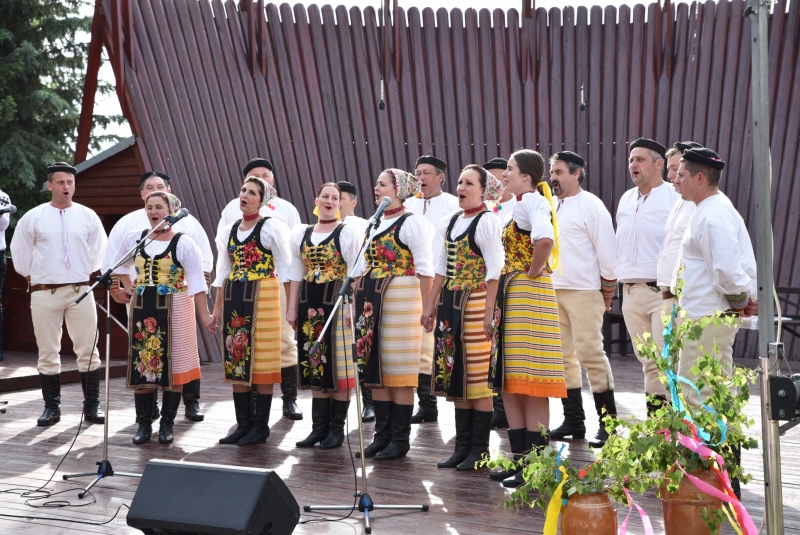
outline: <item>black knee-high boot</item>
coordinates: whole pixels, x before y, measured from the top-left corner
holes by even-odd
[[[414,406],[412,405],[403,405],[392,403],[392,415],[391,440],[388,446],[375,455],[375,460],[390,460],[405,457],[410,449],[410,440],[411,422]]]
[[[656,411],[660,408],[667,403],[667,398],[665,395],[651,394],[645,394],[648,419],[654,416]],[[653,399],[651,402],[651,396]]]
[[[43,398],[45,403],[45,408],[41,416],[37,421],[37,426],[50,426],[60,422],[60,403],[61,399],[60,392],[60,374],[52,375],[39,374]]]
[[[159,429],[159,443],[164,444],[172,443],[174,437],[173,432],[174,422],[179,408],[182,395],[181,392],[169,391],[165,390],[163,393],[163,400],[161,412],[161,419]]]
[[[375,421],[375,414],[372,395],[372,389],[367,387],[361,387],[362,399],[362,422],[371,422]]]
[[[269,414],[272,402],[272,394],[258,394],[256,401],[256,410],[253,419],[253,426],[248,434],[238,441],[238,446],[249,446],[265,442],[270,434],[270,429],[268,424],[269,420]]]
[[[327,437],[330,425],[330,416],[331,398],[312,398],[312,432],[303,440],[296,442],[296,447],[301,448],[305,448],[312,447]]]
[[[298,365],[293,366],[281,369],[281,386],[283,405],[283,416],[291,420],[303,420],[303,414],[296,403],[297,399],[297,383]]]
[[[88,422],[103,424],[105,420],[105,416],[100,408],[99,393],[100,372],[98,368],[96,370],[80,373],[81,383],[84,395],[84,420]]]
[[[550,438],[554,440],[562,440],[567,437],[571,437],[576,440],[584,439],[586,431],[585,424],[585,414],[582,402],[581,388],[567,389],[567,397],[561,399],[564,416],[564,421],[559,427],[550,431]]]
[[[220,444],[236,444],[241,439],[249,433],[252,426],[252,391],[235,393],[234,391],[233,396],[236,419],[238,426],[231,434],[218,440]]]
[[[526,451],[531,450],[538,450],[540,451],[548,445],[550,439],[546,436],[542,435],[541,431],[530,431],[526,430],[525,435]],[[524,483],[523,470],[519,470],[515,475],[504,480],[503,479],[502,485],[507,488],[516,488],[520,486]]]
[[[418,374],[418,380],[417,395],[419,404],[419,408],[413,415],[411,423],[436,422],[438,418],[437,398],[431,393],[432,383],[432,376],[429,374]]]
[[[473,420],[473,409],[463,409],[455,408],[455,425],[456,429],[455,446],[453,454],[445,461],[437,463],[437,467],[442,468],[455,468],[468,457],[472,446]]]
[[[136,421],[139,426],[137,432],[132,440],[134,444],[139,445],[149,441],[152,433],[152,408],[154,396],[150,392],[143,394],[134,394],[136,417]]]
[[[345,427],[348,410],[350,405],[350,401],[341,401],[331,398],[331,411],[329,431],[327,436],[320,444],[320,449],[330,449],[340,447],[343,443],[345,435]]]
[[[493,403],[493,409],[492,428],[508,428],[509,426],[506,415],[503,400],[501,395],[496,395],[498,396],[494,396]]]
[[[204,420],[204,414],[200,409],[199,403],[200,397],[200,379],[196,379],[184,385],[183,386],[182,396],[185,408],[185,417],[191,421],[199,422]]]
[[[514,475],[522,469],[519,463],[523,453],[526,449],[525,438],[526,429],[508,429],[509,442],[515,465],[512,469],[507,470],[503,469],[499,469],[491,472],[489,478],[495,481],[502,481]]]
[[[456,467],[458,471],[474,470],[477,462],[482,460],[483,456],[489,454],[489,445],[492,417],[493,413],[473,409],[472,424],[472,439],[471,448],[468,456]]]
[[[589,446],[593,448],[602,448],[605,444],[609,437],[608,433],[603,422],[605,415],[616,417],[617,413],[615,402],[614,390],[610,390],[605,392],[593,394],[597,413],[599,418],[599,429],[594,439],[589,442]]]
[[[387,447],[391,441],[391,431],[393,415],[393,405],[391,401],[374,400],[373,403],[376,417],[375,424],[375,431],[372,443],[364,448],[364,454],[366,458],[373,457]],[[355,455],[360,457],[360,451]]]

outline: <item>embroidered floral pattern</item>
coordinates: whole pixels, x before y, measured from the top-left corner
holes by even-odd
[[[133,354],[135,355],[133,363],[134,369],[148,382],[154,383],[161,377],[164,366],[163,356],[164,356],[163,340],[166,333],[160,328],[156,319],[149,316],[142,321],[136,323],[137,331],[134,335],[135,341],[132,346]]]
[[[226,353],[224,361],[225,373],[226,376],[237,380],[247,380],[246,373],[246,365],[251,356],[251,345],[249,337],[249,333],[250,329],[249,325],[251,320],[250,316],[240,316],[234,311],[229,322],[226,325],[226,332],[225,345]]]
[[[307,340],[302,348],[307,354],[320,335],[325,323],[325,311],[321,308],[315,309],[309,307],[306,321],[305,321],[301,328]],[[302,361],[303,373],[305,377],[311,377],[312,381],[321,381],[323,376],[324,370],[323,364],[328,362],[325,354],[327,351],[327,344],[321,342],[317,352],[313,356],[309,355],[307,360]]]
[[[260,232],[260,227],[258,224],[246,243],[238,246],[232,235],[229,239],[228,246],[228,252],[231,263],[231,271],[229,276],[229,280],[241,281],[251,281],[274,277],[274,260],[271,254],[262,250],[258,245],[256,241]]]
[[[490,380],[497,375],[497,359],[500,340],[499,339],[499,329],[502,317],[501,311],[499,307],[495,307],[494,317],[491,324],[492,330],[492,335],[490,355],[490,359],[489,376]]]
[[[373,313],[373,305],[369,302],[365,302],[363,311],[355,325],[356,334],[356,350],[358,361],[359,371],[363,373],[372,347],[374,318]]]
[[[324,283],[347,278],[347,266],[339,250],[336,249],[335,239],[331,239],[323,243],[315,246],[304,240],[301,255],[302,260],[306,268],[306,272],[304,278],[307,282]]]
[[[370,267],[370,278],[382,278],[390,275],[401,276],[414,276],[416,273],[413,256],[409,250],[401,246],[396,237],[402,224],[392,228],[372,241],[365,255],[367,263]]]
[[[454,365],[455,347],[455,339],[448,321],[444,320],[439,323],[439,335],[436,341],[437,346],[436,350],[437,358],[437,369],[440,370],[436,377],[436,381],[442,385],[442,389],[446,391],[449,387],[450,382]]]
[[[447,289],[454,291],[481,289],[486,289],[486,264],[482,256],[472,249],[467,234],[458,241],[446,240],[447,252],[447,280],[446,284]]]
[[[137,275],[136,286],[136,291],[137,295],[142,295],[146,286],[156,286],[158,295],[165,295],[187,291],[188,287],[186,282],[185,271],[173,262],[172,253],[168,253],[159,258],[142,257],[141,255],[137,255],[135,262],[135,266]],[[153,279],[150,278],[151,272],[151,264]]]
[[[526,232],[518,227],[516,222],[512,219],[504,228],[502,235],[502,240],[506,258],[506,262],[502,270],[503,274],[514,272],[527,272],[530,268],[532,262],[533,250],[533,245],[530,240],[530,232]]]

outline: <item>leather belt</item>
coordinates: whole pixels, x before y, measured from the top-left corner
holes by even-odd
[[[86,281],[87,282],[69,283],[47,284],[32,284],[29,291],[32,293],[33,292],[45,290],[50,290],[54,293],[56,289],[67,286],[73,286],[76,292],[79,286],[90,285],[90,282]]]
[[[665,300],[674,298],[675,296],[671,291],[667,290],[662,292],[663,299]]]

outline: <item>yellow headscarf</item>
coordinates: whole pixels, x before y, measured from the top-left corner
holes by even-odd
[[[554,243],[551,252],[549,263],[552,270],[559,269],[560,260],[559,259],[559,229],[557,219],[557,210],[550,186],[544,181],[542,181],[537,184],[537,188],[541,191],[542,195],[547,199],[551,207],[551,215],[554,232]]]

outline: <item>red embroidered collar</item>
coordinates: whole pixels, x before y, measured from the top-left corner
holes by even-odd
[[[259,218],[261,213],[257,212],[251,215],[244,215],[243,213],[243,220],[246,221],[253,221]]]
[[[399,207],[394,209],[384,211],[384,216],[391,216],[401,212],[405,210],[405,206],[400,205],[402,206]]]
[[[317,222],[320,224],[324,224],[322,225],[334,223],[338,221],[335,217],[334,219],[323,220],[321,219]]]
[[[481,204],[473,208],[464,210],[464,215],[468,216],[476,214],[484,210],[485,206],[482,202]]]

